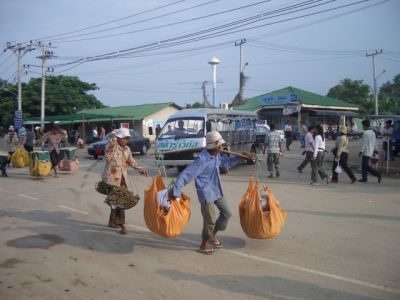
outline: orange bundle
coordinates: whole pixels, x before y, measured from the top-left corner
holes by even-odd
[[[251,177],[246,193],[242,197],[239,206],[240,222],[243,230],[248,237],[255,239],[267,239],[279,235],[287,216],[286,212],[279,206],[275,197],[267,186],[264,187],[264,191],[268,200],[268,211],[263,211],[260,201],[259,188],[259,183],[254,181]]]
[[[162,176],[159,174],[153,177],[152,183],[148,189],[144,191],[144,217],[147,227],[153,232],[161,236],[171,238],[179,236],[190,219],[190,198],[182,193],[180,201],[172,200],[170,202],[170,207],[167,213],[160,205],[157,200],[157,192],[165,189],[165,185],[163,181]]]

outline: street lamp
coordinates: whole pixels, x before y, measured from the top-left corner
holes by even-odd
[[[378,101],[377,84],[377,80],[380,76],[386,72],[386,70],[381,71],[378,75],[374,77],[374,92],[375,108],[375,115],[377,116],[379,115],[378,108]],[[375,69],[374,72],[375,74]]]

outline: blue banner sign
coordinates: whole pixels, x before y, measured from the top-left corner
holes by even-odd
[[[15,111],[14,114],[14,125],[15,129],[17,129],[21,128],[23,124],[22,119],[22,111]]]
[[[295,94],[287,94],[289,95],[271,96],[260,96],[259,101],[259,106],[276,105],[283,105],[287,104],[298,103],[298,96]]]

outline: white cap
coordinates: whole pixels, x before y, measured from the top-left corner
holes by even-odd
[[[115,135],[117,138],[122,138],[131,137],[130,132],[129,134],[129,129],[125,128],[118,128],[120,129],[116,130]]]
[[[224,144],[225,142],[219,132],[215,131],[210,131],[212,132],[208,132],[206,136],[206,149],[210,150],[214,149],[218,146]]]
[[[15,130],[13,125],[10,125],[8,129],[9,130]]]

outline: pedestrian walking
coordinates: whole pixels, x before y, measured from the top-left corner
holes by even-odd
[[[313,157],[315,146],[314,136],[315,132],[315,127],[313,126],[308,126],[307,135],[306,133],[305,140],[305,158],[301,164],[297,167],[297,171],[298,170],[300,174],[309,162],[310,164],[313,158]]]
[[[362,138],[362,144],[361,149],[359,153],[359,157],[362,158],[362,178],[357,181],[362,182],[367,182],[368,176],[368,172],[378,178],[378,183],[380,183],[382,179],[381,173],[377,170],[372,168],[369,163],[370,159],[374,152],[376,147],[376,136],[374,131],[370,129],[370,121],[366,119],[362,121],[363,128],[364,130]]]
[[[32,130],[28,130],[26,133],[26,137],[24,145],[25,150],[30,153],[31,152],[33,151],[34,143],[35,139],[35,135],[33,131]]]
[[[306,125],[305,125],[303,121],[301,121],[300,124],[299,132],[300,138],[301,148],[306,148],[305,140],[306,134],[307,136],[308,129]]]
[[[383,142],[383,148],[385,155],[385,161],[387,161],[389,156],[389,160],[394,161],[395,160],[394,156],[393,145],[396,142],[393,138],[393,131],[392,120],[388,120],[385,122],[385,126],[382,133],[384,141]]]
[[[284,127],[284,133],[286,141],[286,147],[287,151],[290,151],[290,146],[292,142],[293,138],[292,126],[291,126],[289,121],[287,121]]]
[[[60,160],[60,156],[59,155],[60,151],[61,143],[65,141],[67,137],[66,138],[65,131],[61,129],[60,129],[57,123],[53,123],[53,127],[52,130],[43,135],[43,142],[47,142],[48,151],[50,152],[50,158],[55,177],[58,177],[58,165]]]
[[[329,183],[330,179],[330,177],[328,176],[323,168],[324,157],[326,152],[325,147],[325,139],[323,131],[323,127],[321,125],[317,125],[316,127],[315,146],[313,154],[311,180],[310,184],[313,185],[319,185],[318,180],[318,174],[322,180],[326,180],[327,184]]]
[[[8,135],[5,134],[4,129],[1,125],[0,128],[0,168],[2,177],[8,177],[6,170],[7,165],[9,157],[9,152],[8,154],[9,146],[9,139]]]
[[[280,154],[282,151],[282,141],[280,135],[275,129],[275,124],[271,124],[270,127],[270,131],[267,136],[266,138],[267,158],[267,166],[269,174],[268,178],[274,178],[273,172],[273,168],[275,168],[276,176],[277,177],[281,176],[280,175],[279,168],[279,158]]]
[[[9,154],[7,163],[10,168],[11,161],[11,158],[13,154],[16,150],[16,148],[19,143],[19,139],[17,133],[16,133],[13,125],[10,125],[8,129],[8,140],[9,138],[8,147],[8,152]]]
[[[342,170],[345,171],[351,180],[351,184],[354,184],[356,182],[356,178],[354,174],[351,170],[348,165],[348,158],[349,154],[348,145],[348,136],[347,138],[348,131],[347,127],[344,126],[339,129],[339,135],[336,141],[335,147],[332,151],[335,157],[332,166],[332,174],[333,174],[331,182],[338,183],[338,174],[336,171],[338,164]]]
[[[130,137],[129,129],[125,128],[121,128],[115,131],[115,140],[110,140],[105,151],[104,157],[105,165],[102,176],[102,181],[107,184],[113,186],[122,186],[127,187],[128,175],[128,166],[129,166],[138,171],[142,176],[147,176],[147,170],[139,165],[132,156],[132,152],[127,144]],[[120,228],[120,234],[127,234],[127,229],[125,225],[125,210],[120,205],[110,205],[111,209],[108,226],[112,228]]]
[[[99,141],[99,137],[98,130],[96,125],[93,125],[92,130],[92,141],[95,142]]]
[[[202,240],[198,252],[208,255],[215,254],[214,249],[209,246],[209,242],[214,248],[222,248],[223,244],[217,239],[217,233],[226,229],[231,213],[227,202],[223,194],[220,177],[219,167],[229,168],[231,165],[243,160],[244,158],[221,156],[222,146],[225,142],[221,136],[217,131],[212,131],[207,133],[206,138],[206,149],[202,151],[192,164],[186,167],[177,178],[171,192],[173,198],[178,199],[181,197],[181,192],[182,188],[193,180],[195,180],[195,184],[199,201],[201,205],[201,210],[203,221]],[[219,211],[219,216],[215,222],[215,206]],[[251,153],[242,153],[245,155],[251,157]]]
[[[102,126],[100,128],[99,136],[99,140],[103,140],[105,138],[106,134],[105,128]]]

